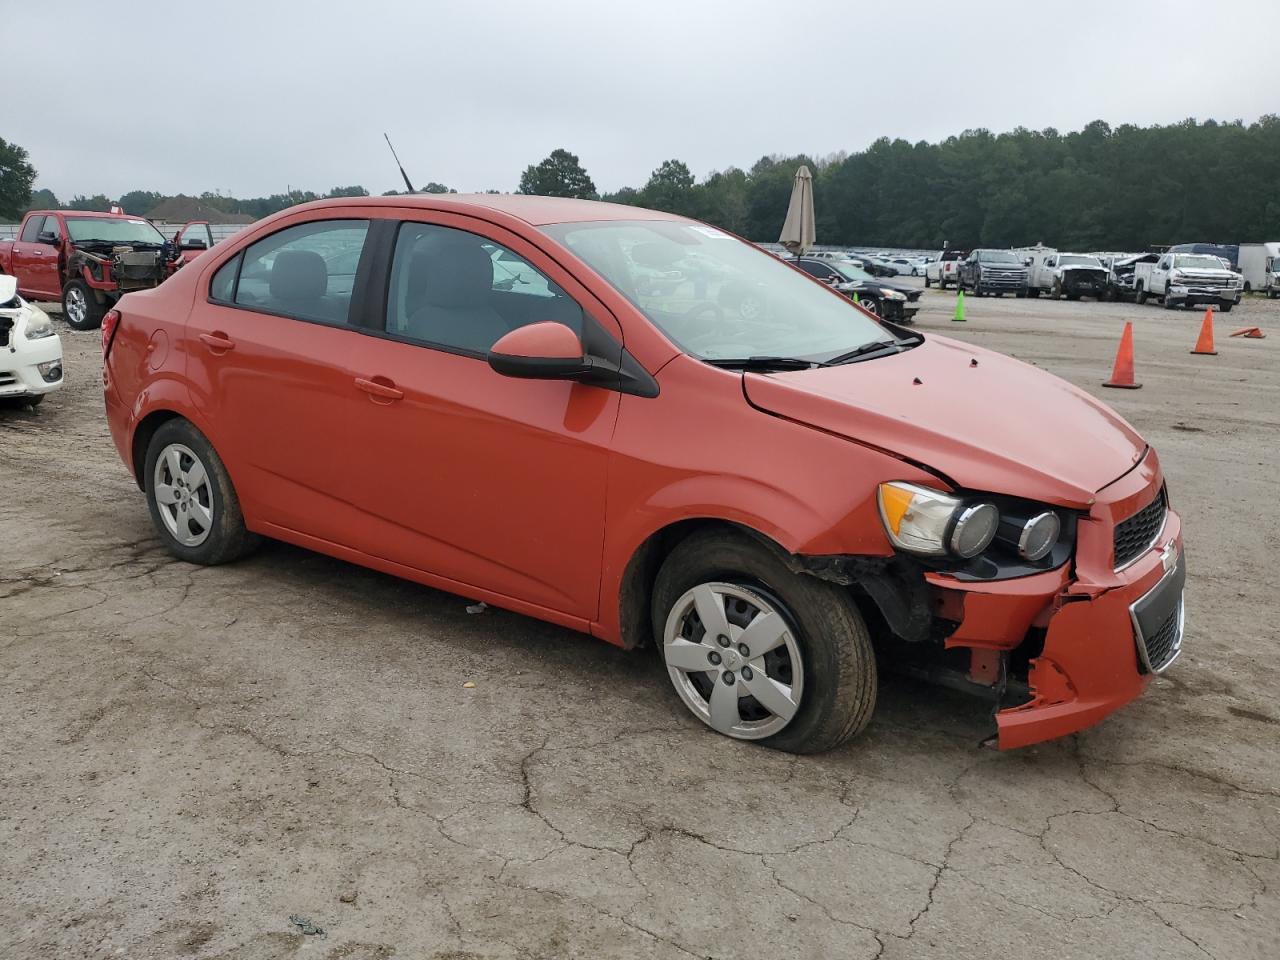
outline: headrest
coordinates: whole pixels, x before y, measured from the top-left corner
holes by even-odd
[[[414,255],[410,265],[411,272],[410,288],[415,289],[421,283],[422,303],[442,307],[480,306],[488,304],[493,282],[493,265],[489,254],[480,244],[478,239],[448,237],[439,239]]]
[[[314,251],[296,250],[287,250],[279,253],[276,257],[271,271],[269,287],[271,296],[278,299],[293,301],[320,299],[327,292],[327,268],[323,257]]]

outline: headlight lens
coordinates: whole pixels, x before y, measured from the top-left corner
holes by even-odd
[[[1020,530],[1017,542],[1018,555],[1029,561],[1037,561],[1048,555],[1057,543],[1061,530],[1061,523],[1056,513],[1044,512],[1026,521]]]
[[[55,330],[49,318],[44,312],[34,308],[28,307],[28,316],[25,331],[26,340],[37,340],[55,335]]]
[[[904,294],[889,288],[880,288],[879,292],[884,299],[893,300],[905,300],[906,298]]]
[[[938,491],[902,482],[880,484],[878,496],[881,515],[886,531],[894,545],[907,552],[927,556],[943,556],[951,553],[967,559],[981,553],[992,541],[999,525],[999,512],[992,503],[967,503]]]

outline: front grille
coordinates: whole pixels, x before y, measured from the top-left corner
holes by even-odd
[[[1140,657],[1140,670],[1144,673],[1162,671],[1171,663],[1180,649],[1183,626],[1183,604],[1180,602],[1153,635],[1144,639],[1139,632],[1138,641],[1145,655]]]
[[[0,386],[8,386],[16,383],[16,375],[9,372],[0,371]]]
[[[1163,487],[1154,500],[1129,518],[1117,524],[1114,533],[1115,568],[1120,569],[1141,555],[1152,546],[1163,527],[1167,508],[1165,491]]]

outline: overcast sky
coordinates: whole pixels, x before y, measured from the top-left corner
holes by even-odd
[[[401,186],[381,133],[387,130],[416,186],[433,179],[463,191],[515,188],[522,168],[562,146],[577,154],[601,191],[642,182],[666,158],[682,158],[698,177],[772,153],[858,151],[880,136],[938,140],[969,127],[1076,129],[1093,119],[1143,124],[1176,122],[1187,117],[1252,120],[1280,109],[1275,0],[1125,2],[952,0],[948,2],[802,4],[760,0],[464,0],[395,4],[386,0],[125,4],[0,0],[5,92],[0,98],[0,136],[28,149],[41,185],[65,199],[74,193],[118,195],[135,188],[196,194],[209,189],[245,196],[359,183],[376,193]]]

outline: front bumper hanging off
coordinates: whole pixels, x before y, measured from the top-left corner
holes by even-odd
[[[1153,452],[1142,464],[1105,490],[1078,525],[1076,563],[1037,575],[1003,581],[963,582],[944,574],[931,573],[925,578],[939,593],[939,606],[957,613],[960,624],[946,641],[947,648],[969,648],[973,666],[969,679],[995,687],[1003,677],[998,665],[1031,638],[1043,637],[1043,647],[1030,659],[1026,677],[1029,699],[996,712],[999,748],[1010,749],[1060,737],[1091,726],[1139,696],[1149,683],[1155,669],[1165,669],[1180,652],[1185,621],[1183,594],[1185,571],[1179,516],[1170,509],[1152,544],[1137,558],[1119,570],[1114,569],[1112,547],[1116,523],[1134,514],[1161,490],[1163,481]]]

